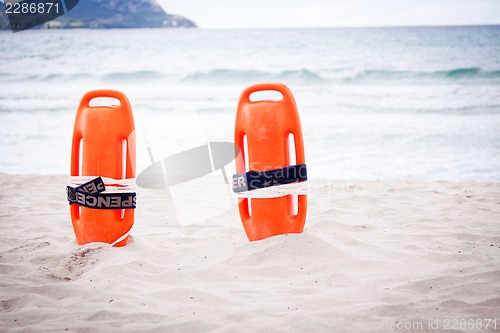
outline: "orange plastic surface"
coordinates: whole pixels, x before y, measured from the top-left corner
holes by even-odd
[[[71,176],[102,176],[116,179],[135,178],[136,153],[135,128],[131,107],[128,98],[121,92],[109,90],[96,90],[85,94],[80,103],[76,116],[72,142],[71,171]],[[82,245],[91,242],[103,242],[111,244],[129,231],[134,223],[134,209],[121,210],[93,209],[83,207],[73,204],[70,208],[72,223],[78,244]],[[104,98],[115,98],[120,101],[120,106],[89,106],[91,99]],[[127,237],[114,246],[124,246],[129,241]],[[124,139],[126,143],[125,157],[123,146]],[[83,139],[82,150],[80,153],[80,143]]]
[[[288,138],[291,132],[295,138],[296,164],[305,164],[303,138],[299,116],[294,97],[286,85],[276,83],[256,84],[244,90],[241,95],[236,116],[235,137],[235,144],[241,149],[241,153],[236,159],[236,172],[239,174],[247,172],[243,155],[248,157],[249,170],[264,171],[282,168],[290,165],[289,147]],[[283,197],[259,199],[239,199],[239,211],[243,226],[249,240],[253,241],[267,238],[274,235],[303,232],[306,218],[307,206],[307,195],[298,195],[298,214],[293,216],[292,207],[292,196],[288,195]],[[260,91],[279,91],[284,98],[280,101],[263,100],[254,102],[250,101],[250,94]],[[245,134],[247,138],[248,151],[245,151],[244,142]],[[251,200],[251,214],[249,207],[249,200]]]

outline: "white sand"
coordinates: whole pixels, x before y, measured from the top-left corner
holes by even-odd
[[[460,328],[460,319],[496,319],[496,331],[492,322],[481,321],[482,329],[458,329],[453,332],[500,331],[500,184],[433,182],[312,182],[306,231],[302,234],[279,236],[253,243],[248,242],[241,226],[236,208],[209,218],[202,223],[181,227],[165,218],[164,198],[155,191],[141,191],[132,240],[124,248],[113,248],[97,243],[81,247],[76,244],[70,221],[64,188],[67,179],[62,176],[22,176],[0,175],[0,288],[1,294],[0,331],[20,332],[39,331],[212,332],[382,332],[401,329],[406,332],[451,332],[445,326]],[[218,198],[192,198],[192,210],[204,214],[196,205]]]

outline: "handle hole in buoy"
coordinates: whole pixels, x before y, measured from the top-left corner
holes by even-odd
[[[109,107],[116,108],[120,106],[121,104],[119,100],[115,98],[107,97],[96,97],[98,98],[94,98],[89,101],[89,107]]]
[[[250,166],[248,148],[248,142],[247,135],[244,135],[243,140],[243,149],[242,154],[245,165],[245,172],[247,172],[250,170]]]
[[[80,176],[82,175],[82,173],[83,165],[82,167],[83,155],[83,139],[80,139],[78,143],[78,153],[77,151],[78,158],[78,162],[77,160],[78,166],[78,174],[76,175]],[[77,213],[77,218],[79,218],[81,217],[82,209],[80,205],[79,204],[77,210],[76,215]]]
[[[282,101],[284,97],[283,96],[281,92],[274,90],[264,90],[260,91],[254,92],[250,94],[249,99],[252,102],[268,101],[269,102],[278,102]]]
[[[248,172],[250,169],[250,165],[248,147],[248,139],[246,133],[243,137],[243,149],[241,150],[241,154],[242,154],[245,166],[245,172]],[[251,200],[253,200],[249,198],[248,200],[247,198],[247,204],[248,214],[250,218],[252,215],[252,209]]]
[[[122,140],[122,159],[121,163],[122,167],[122,179],[126,179],[127,177],[127,166],[128,148],[128,143],[126,139]]]
[[[78,150],[78,175],[82,176],[82,172],[83,150],[83,139],[80,139],[80,141],[78,147],[79,147]]]
[[[127,168],[128,148],[128,144],[127,140],[124,139],[122,142],[122,162],[121,160],[122,168],[122,179],[126,179],[127,177]],[[121,212],[121,219],[123,220],[125,216],[125,209],[122,209]]]
[[[289,165],[295,165],[297,164],[296,155],[296,145],[295,138],[293,133],[288,134],[288,157]],[[298,195],[293,194],[295,195],[291,195],[292,205],[292,215],[297,217],[298,213]]]
[[[289,158],[288,159],[289,165],[295,165],[297,164],[296,155],[296,151],[295,146],[296,148],[295,138],[293,133],[290,133],[288,136],[288,154]]]

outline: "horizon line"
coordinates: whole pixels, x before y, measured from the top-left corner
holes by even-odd
[[[475,23],[473,24],[438,24],[420,25],[416,24],[402,25],[382,25],[350,26],[335,26],[299,27],[301,26],[293,27],[210,27],[208,28],[199,26],[193,29],[209,30],[274,30],[297,29],[347,29],[358,28],[363,29],[370,28],[368,29],[377,28],[424,28],[467,27],[485,27],[500,26],[500,23]],[[192,29],[194,28],[183,28],[186,29]],[[178,27],[173,29],[179,29]]]

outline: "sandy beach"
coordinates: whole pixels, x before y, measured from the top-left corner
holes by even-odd
[[[278,236],[252,243],[248,242],[241,225],[236,206],[195,224],[183,226],[170,221],[160,192],[138,190],[139,202],[131,240],[125,248],[112,248],[99,242],[78,247],[71,225],[64,189],[67,179],[63,176],[12,175],[0,174],[1,197],[0,214],[0,281],[1,295],[0,332],[105,332],[377,332],[394,331],[417,332],[494,332],[500,330],[500,184],[467,182],[415,182],[311,181],[306,229],[303,234]],[[203,216],[203,203],[218,198],[188,198],[192,210]]]

